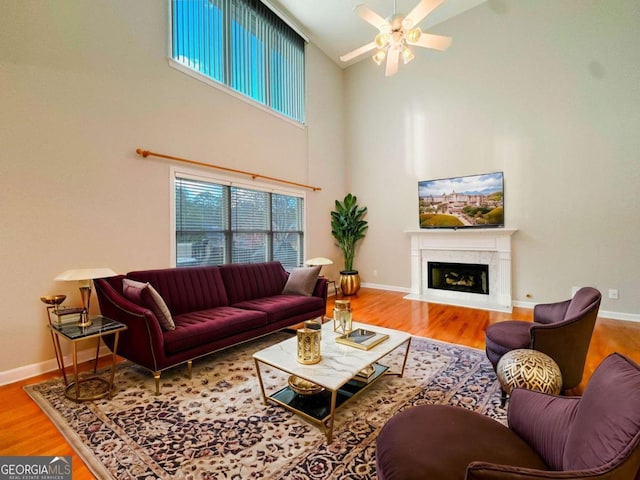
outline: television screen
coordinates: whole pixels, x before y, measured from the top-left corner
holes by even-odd
[[[435,228],[504,227],[504,191],[503,172],[432,180],[420,181],[418,185],[419,205],[419,220],[420,228]]]

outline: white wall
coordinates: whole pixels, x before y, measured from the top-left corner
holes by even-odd
[[[308,127],[301,128],[188,76],[168,66],[168,6],[164,0],[59,0],[53,3],[36,0],[4,0],[0,20],[0,215],[2,222],[0,237],[2,311],[0,318],[0,381],[55,366],[41,295],[67,293],[69,305],[80,304],[77,286],[52,281],[59,272],[74,267],[108,266],[121,273],[135,269],[170,265],[170,169],[174,162],[136,156],[136,147],[322,187],[322,192],[307,192],[308,229],[307,244],[309,255],[338,256],[331,239],[328,212],[334,199],[344,194],[344,128],[342,71],[311,45],[308,50]]]
[[[445,53],[417,49],[415,60],[390,78],[368,58],[346,70],[347,151],[349,187],[368,208],[370,227],[355,262],[364,282],[398,288],[410,287],[409,237],[403,231],[417,228],[417,181],[426,179],[500,171],[505,173],[506,225],[520,229],[514,236],[513,292],[518,303],[554,301],[569,298],[572,286],[592,285],[607,294],[609,288],[619,289],[620,300],[603,299],[601,310],[619,318],[640,319],[640,266],[638,192],[640,181],[640,35],[640,2],[627,0],[523,0],[516,2],[491,0],[435,28],[431,32],[453,36],[453,46]]]

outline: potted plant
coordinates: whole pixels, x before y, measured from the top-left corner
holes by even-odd
[[[331,224],[332,234],[336,241],[336,245],[341,249],[344,259],[344,270],[341,271],[340,286],[343,295],[353,295],[357,293],[360,287],[360,279],[358,271],[353,269],[353,263],[355,255],[355,248],[358,241],[364,238],[368,226],[368,222],[362,219],[367,211],[367,207],[358,207],[356,196],[350,193],[345,196],[343,202],[335,200],[335,210],[331,212]]]

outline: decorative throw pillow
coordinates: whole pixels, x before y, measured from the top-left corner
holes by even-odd
[[[321,270],[321,266],[316,266],[312,267],[307,267],[293,268],[282,292],[284,294],[294,294],[298,295],[311,296],[315,287],[317,279]]]
[[[158,320],[160,325],[163,330],[175,330],[175,325],[171,313],[161,295],[156,291],[154,287],[147,283],[140,282],[125,278],[123,281],[123,295],[128,299],[135,303],[145,307],[152,311]]]

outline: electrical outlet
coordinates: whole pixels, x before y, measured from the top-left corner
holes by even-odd
[[[378,271],[374,269],[373,272],[372,271],[374,277],[377,277],[378,273]]]
[[[608,294],[609,299],[619,299],[619,293],[618,289],[609,289]]]

